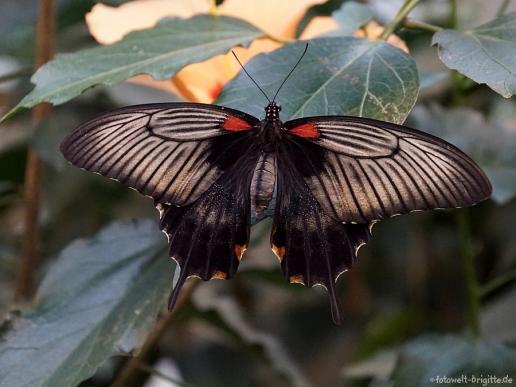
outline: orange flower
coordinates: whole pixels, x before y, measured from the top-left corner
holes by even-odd
[[[116,42],[129,32],[152,27],[159,20],[165,17],[178,17],[187,18],[200,13],[209,13],[236,17],[245,20],[264,31],[270,38],[254,40],[248,49],[237,47],[235,50],[241,61],[245,63],[257,54],[271,51],[281,46],[281,41],[295,40],[295,29],[309,7],[323,2],[326,0],[226,0],[216,8],[214,1],[198,0],[134,0],[117,7],[112,7],[101,4],[95,5],[87,15],[86,20],[91,34],[100,44],[108,44]],[[240,67],[231,54],[223,54],[200,63],[188,65],[180,71],[169,81],[157,81],[146,75],[142,75],[132,78],[131,80],[171,91],[190,101],[209,103],[214,101],[226,83],[238,73]],[[315,18],[301,37],[307,39],[320,33],[337,28],[335,21],[331,17]]]

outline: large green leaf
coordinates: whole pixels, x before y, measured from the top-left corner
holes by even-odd
[[[516,351],[503,345],[478,338],[471,338],[454,335],[427,335],[414,340],[405,345],[401,350],[397,365],[393,373],[392,378],[394,387],[402,387],[446,385],[456,385],[461,384],[469,386],[485,385],[494,386],[508,383],[486,381],[490,375],[501,379],[507,376],[512,378],[516,377]],[[460,382],[453,381],[460,380],[464,376],[468,378],[474,377],[486,379],[473,382],[469,380]]]
[[[160,81],[172,76],[183,67],[191,63],[199,62],[225,52],[237,45],[247,46],[257,38],[263,36],[263,33],[251,25],[238,19],[220,16],[199,15],[188,19],[169,19],[161,22],[153,28],[128,34],[123,40],[112,45],[83,50],[75,53],[58,55],[55,59],[40,68],[32,77],[32,81],[36,86],[18,105],[2,118],[3,121],[22,107],[31,107],[41,102],[49,102],[53,104],[61,104],[75,97],[87,89],[98,84],[111,85],[138,74],[147,73]]]
[[[412,58],[404,52],[382,41],[372,41],[350,37],[325,37],[311,40],[306,55],[280,92],[277,99],[282,106],[282,119],[316,115],[345,115],[364,116],[399,123],[403,122],[416,101],[419,86],[417,68]],[[271,98],[285,77],[297,61],[305,46],[305,42],[295,42],[268,54],[260,55],[248,63],[247,70],[265,90]],[[242,110],[261,117],[266,101],[260,92],[242,72],[225,87],[217,103]]]
[[[469,108],[458,108],[445,110],[434,104],[431,108],[417,107],[412,115],[410,125],[445,139],[458,147],[475,159],[487,174],[493,186],[492,198],[500,203],[506,203],[516,195],[516,154],[514,150],[516,146],[516,134],[510,129],[492,120],[488,121],[480,113]]]
[[[516,93],[516,11],[498,18],[488,23],[473,29],[464,31],[444,30],[437,32],[432,39],[432,44],[437,44],[439,57],[447,67],[457,70],[461,73],[479,83],[484,83],[503,96],[507,98]]]
[[[36,296],[36,304],[33,310],[14,317],[5,323],[0,342],[0,385],[12,387],[23,386],[74,386],[91,375],[118,347],[128,350],[155,319],[158,311],[162,308],[172,280],[173,265],[162,253],[165,244],[163,236],[151,221],[135,221],[115,223],[101,231],[91,239],[77,241],[65,248],[46,276]]]

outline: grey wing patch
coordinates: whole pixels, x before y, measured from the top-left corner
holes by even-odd
[[[169,104],[153,104],[122,108],[93,119],[80,126],[65,138],[61,145],[61,150],[66,159],[76,166],[102,175],[118,181],[161,203],[176,205],[185,205],[194,201],[222,175],[225,169],[235,161],[247,149],[236,145],[249,136],[249,131],[233,132],[224,129],[222,125],[228,117],[239,117],[247,122],[258,121],[249,115],[229,109],[210,105],[183,103],[171,103]]]
[[[254,224],[265,218],[265,217],[272,216],[275,204],[275,196],[277,189],[277,169],[276,156],[271,153],[263,153],[259,158],[254,169],[250,187],[251,217],[251,223]]]

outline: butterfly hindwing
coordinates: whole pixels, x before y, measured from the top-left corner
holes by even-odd
[[[355,260],[358,249],[370,239],[369,224],[342,224],[327,214],[314,196],[311,190],[297,170],[298,161],[291,158],[291,154],[287,152],[281,152],[278,158],[278,194],[271,237],[272,249],[280,261],[283,272],[289,282],[300,283],[310,287],[317,284],[323,285],[330,293],[333,320],[338,324],[341,320],[341,313],[335,287],[338,276],[351,267]]]
[[[250,150],[244,155],[230,168],[195,201],[187,206],[178,207],[169,205],[157,204],[161,219],[160,226],[164,233],[168,236],[169,244],[169,254],[178,264],[181,270],[180,276],[169,301],[169,309],[173,307],[184,281],[191,276],[196,276],[206,281],[213,278],[220,279],[229,279],[235,274],[242,256],[248,245],[250,225],[250,204],[249,189],[254,170],[259,156],[252,147],[246,147]]]
[[[419,131],[398,125],[365,118],[337,116],[304,118],[286,122],[285,126],[291,135],[288,142],[289,152],[300,161],[296,167],[324,210],[337,220],[347,223],[363,223],[413,211],[440,208],[456,208],[475,204],[489,197],[491,189],[488,179],[474,161],[457,148],[441,139]]]
[[[191,103],[165,103],[133,106],[119,109],[102,115],[85,123],[72,132],[61,144],[61,150],[67,160],[79,167],[115,179],[160,203],[180,206],[192,203],[216,181],[241,155],[246,153],[245,140],[255,128],[259,121],[250,115],[231,109],[210,105]]]

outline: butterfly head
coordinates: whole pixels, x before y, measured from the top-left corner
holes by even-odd
[[[281,105],[277,104],[276,102],[272,101],[265,108],[266,115],[265,119],[268,121],[272,122],[279,121],[279,114],[281,110]]]

